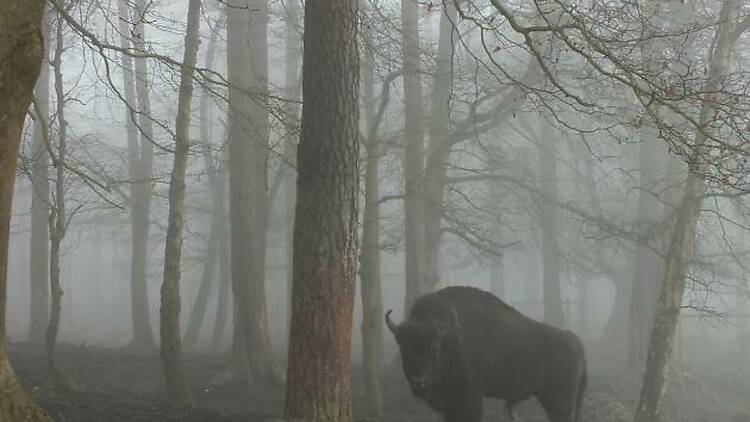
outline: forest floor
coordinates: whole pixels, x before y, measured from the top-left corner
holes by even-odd
[[[19,379],[56,422],[266,422],[275,420],[283,408],[285,390],[282,386],[264,385],[252,386],[217,382],[226,371],[226,360],[218,356],[189,355],[187,359],[197,406],[189,411],[172,409],[166,402],[163,385],[162,368],[158,353],[148,357],[119,349],[109,349],[63,344],[58,347],[59,360],[79,387],[79,392],[66,395],[57,394],[49,381],[47,363],[42,350],[25,343],[14,343],[8,347]],[[673,375],[665,402],[666,422],[745,422],[750,420],[737,417],[740,411],[723,393],[683,370]],[[595,373],[591,376],[582,414],[582,422],[630,422],[633,399],[637,396],[638,376],[601,377]],[[441,419],[423,404],[412,397],[399,370],[390,367],[383,375],[385,398],[385,422],[436,422]],[[522,422],[546,422],[541,408],[532,400],[518,406],[516,412]],[[509,422],[501,402],[487,401],[484,421]],[[354,373],[355,415],[363,415],[363,384],[360,374]],[[357,421],[366,421],[365,417],[358,417]],[[750,373],[745,381],[750,382]]]

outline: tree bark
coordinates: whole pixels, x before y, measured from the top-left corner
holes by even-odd
[[[639,232],[639,239],[633,259],[633,278],[631,290],[629,320],[628,367],[633,370],[643,369],[648,345],[648,338],[654,318],[655,310],[659,289],[658,281],[663,277],[664,261],[659,252],[664,247],[660,236],[653,237],[663,221],[664,208],[654,192],[659,181],[659,169],[667,164],[664,158],[664,152],[657,143],[659,138],[652,135],[648,129],[642,129],[642,142],[639,147],[639,162],[640,174],[638,200],[637,223],[641,228]]]
[[[49,210],[49,167],[50,163],[47,148],[49,141],[46,137],[48,133],[49,121],[49,93],[50,88],[49,63],[43,59],[40,75],[36,85],[35,92],[36,109],[39,113],[34,124],[34,134],[32,148],[31,180],[33,188],[31,211],[30,260],[30,317],[29,340],[40,344],[44,341],[46,328],[49,320]],[[45,12],[42,25],[42,33],[45,40],[45,47],[44,58],[48,57],[50,31],[49,26],[49,13]]]
[[[153,150],[154,135],[150,104],[150,97],[148,77],[148,65],[145,57],[135,57],[138,126],[140,130],[140,142],[136,162],[132,167],[131,212],[132,247],[131,252],[131,310],[133,337],[130,346],[138,350],[150,350],[155,347],[153,331],[151,324],[148,294],[147,260],[150,225],[150,206],[152,194]],[[145,36],[145,24],[147,9],[146,0],[135,0],[135,14],[134,19],[127,18],[126,22],[135,21],[132,30],[127,32],[133,34],[132,43],[136,50],[142,52],[146,51]],[[126,0],[117,0],[121,3],[121,14],[125,17],[129,14]]]
[[[0,72],[0,392],[0,420],[7,421],[52,422],[51,420],[29,397],[18,382],[8,359],[5,343],[5,319],[7,284],[9,233],[12,200],[19,146],[27,110],[32,100],[34,85],[39,74],[44,54],[43,26],[42,22],[45,2],[41,1],[30,1],[0,0],[0,57],[3,63],[3,72]]]
[[[193,348],[196,344],[198,340],[200,329],[204,320],[211,288],[216,270],[216,265],[218,258],[218,254],[219,240],[217,231],[220,229],[216,226],[223,223],[212,217],[211,227],[207,243],[207,247],[201,280],[198,291],[193,304],[185,333],[185,347],[189,349]]]
[[[211,200],[211,219],[205,260],[199,290],[196,296],[185,333],[185,344],[188,349],[194,347],[197,342],[201,326],[204,320],[209,297],[214,278],[219,249],[220,224],[224,224],[221,214],[221,208],[223,204],[221,200],[221,186],[217,176],[211,146],[210,113],[210,90],[205,81],[201,91],[199,122],[200,126],[201,148],[209,184]],[[209,40],[204,67],[208,69],[213,68],[216,43],[218,33],[218,29],[212,31]]]
[[[422,270],[423,266],[424,230],[422,223],[425,204],[422,193],[422,179],[424,168],[425,153],[424,149],[423,97],[420,64],[420,45],[417,0],[401,0],[402,36],[402,51],[404,90],[404,133],[405,150],[402,162],[404,177],[404,234],[405,256],[405,312],[407,312],[421,292],[424,284]]]
[[[693,145],[693,152],[688,161],[688,174],[677,212],[665,265],[665,269],[647,354],[646,371],[635,418],[635,422],[655,422],[659,420],[662,402],[666,388],[669,368],[668,364],[674,348],[676,330],[679,320],[685,286],[685,277],[694,252],[694,244],[701,199],[705,192],[705,174],[708,168],[707,155],[707,140],[714,128],[718,112],[716,105],[721,103],[721,93],[720,86],[726,74],[730,59],[733,45],[736,40],[732,36],[742,3],[738,0],[727,0],[722,4],[714,46],[709,62],[708,77],[704,86],[704,96],[701,107],[699,121],[702,130],[697,132]]]
[[[267,76],[267,35],[268,9],[267,0],[242,0],[233,3],[234,7],[228,8],[228,73],[230,85],[230,126],[229,147],[231,246],[232,283],[237,317],[235,322],[239,325],[235,331],[243,339],[236,339],[235,344],[243,346],[244,366],[249,368],[251,375],[259,379],[272,380],[272,361],[265,296],[265,261],[267,197],[267,165],[269,128],[266,101],[268,97]]]
[[[540,214],[540,223],[542,235],[543,283],[544,323],[562,328],[565,324],[565,319],[560,281],[560,271],[559,222],[557,203],[558,192],[557,179],[557,159],[554,144],[555,135],[552,126],[540,115],[540,128],[538,142],[540,174],[540,191],[542,195]]]
[[[383,313],[380,271],[380,252],[379,163],[381,154],[377,136],[374,88],[374,58],[369,48],[365,54],[363,70],[363,100],[368,138],[365,143],[367,151],[365,178],[365,203],[364,207],[362,245],[360,259],[361,265],[360,270],[363,317],[362,327],[363,359],[367,413],[371,420],[380,422],[383,418],[383,402],[380,378],[380,370],[382,363]]]
[[[455,29],[457,10],[453,1],[446,1],[441,19],[436,72],[433,82],[431,111],[430,138],[424,173],[424,212],[422,220],[424,235],[424,241],[422,277],[422,294],[435,290],[440,282],[439,266],[442,235],[442,217],[445,180],[451,145],[450,140],[450,98],[453,75],[453,62],[454,50],[458,37]]]
[[[357,257],[358,147],[358,98],[359,60],[357,48],[357,0],[322,1],[310,0],[305,3],[302,134],[298,152],[297,200],[295,217],[293,306],[285,414],[288,419],[301,419],[311,422],[348,422],[352,420],[352,399],[350,373],[350,346]]]
[[[181,273],[180,266],[183,235],[185,191],[185,179],[190,139],[190,127],[194,69],[196,65],[199,46],[200,16],[201,0],[189,0],[183,64],[180,77],[180,86],[176,124],[176,139],[173,168],[171,173],[168,197],[169,201],[168,224],[165,249],[164,270],[164,279],[161,288],[160,337],[161,355],[164,365],[167,390],[171,401],[177,405],[189,407],[193,405],[193,399],[183,357],[180,332],[180,313],[181,305],[179,285]]]
[[[61,247],[66,233],[70,218],[67,214],[65,192],[65,172],[67,148],[67,122],[65,116],[65,109],[66,103],[62,70],[63,38],[63,21],[58,15],[55,40],[55,50],[52,66],[54,73],[56,101],[56,116],[58,133],[56,156],[51,157],[56,170],[55,191],[53,206],[49,217],[50,235],[50,290],[51,296],[49,321],[45,335],[46,356],[51,374],[56,386],[63,392],[68,393],[74,391],[76,387],[67,375],[57,360],[55,349],[61,320],[63,292],[61,280]],[[53,154],[51,148],[48,153]]]
[[[301,41],[298,28],[300,17],[299,2],[291,1],[287,3],[287,16],[285,23],[285,96],[287,100],[284,109],[286,137],[284,147],[282,169],[282,183],[284,195],[284,215],[286,219],[286,248],[287,308],[287,335],[291,326],[292,291],[293,279],[292,275],[293,259],[293,235],[294,210],[296,199],[295,173],[296,165],[296,150],[298,142],[299,120],[299,105],[301,86],[300,73]]]
[[[218,235],[219,243],[219,273],[220,281],[217,302],[217,306],[212,337],[211,344],[217,347],[224,344],[224,338],[226,329],[230,306],[231,270],[228,224],[227,223],[227,213],[224,207],[226,203],[226,181],[222,177],[221,186],[221,192],[222,198],[220,202],[222,205],[221,213],[222,223],[219,228],[221,233]]]

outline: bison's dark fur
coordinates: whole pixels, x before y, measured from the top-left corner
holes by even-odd
[[[395,336],[400,348],[404,373],[415,396],[426,401],[432,408],[443,415],[446,422],[476,422],[481,420],[483,396],[506,400],[509,410],[517,403],[535,396],[544,408],[551,422],[578,422],[582,397],[586,386],[586,362],[582,343],[576,335],[530,319],[491,294],[472,287],[449,287],[421,297],[415,302],[407,319],[399,325],[390,320],[390,310],[386,315],[386,322]]]

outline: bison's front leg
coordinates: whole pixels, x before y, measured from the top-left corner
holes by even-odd
[[[453,402],[447,406],[443,414],[445,422],[480,422],[482,418],[482,395],[471,392],[467,392],[453,398]]]

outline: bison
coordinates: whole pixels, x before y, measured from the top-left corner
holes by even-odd
[[[578,422],[582,398],[587,384],[586,360],[582,343],[575,334],[536,321],[522,314],[490,293],[471,287],[450,287],[419,297],[415,302],[407,319],[399,325],[392,321],[390,310],[384,315],[387,326],[394,335],[400,349],[403,371],[414,395],[443,416],[446,422],[481,422],[483,396],[505,400],[510,415],[514,405],[528,398],[535,397],[541,404],[551,422]]]

